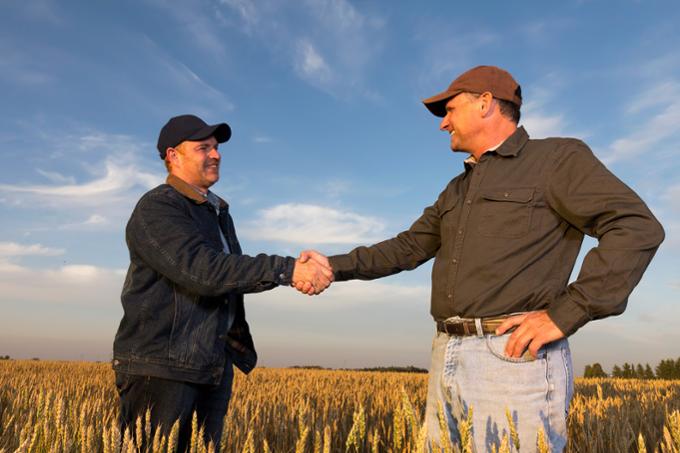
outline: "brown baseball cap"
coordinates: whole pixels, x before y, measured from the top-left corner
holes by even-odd
[[[520,107],[522,103],[521,87],[508,72],[495,66],[477,66],[465,72],[457,77],[449,86],[446,90],[434,96],[423,100],[423,102],[430,112],[439,117],[443,117],[447,114],[445,107],[448,100],[463,92],[476,93],[480,94],[488,91],[496,98],[511,102]]]

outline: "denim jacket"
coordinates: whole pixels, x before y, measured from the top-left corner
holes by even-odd
[[[245,316],[243,294],[258,292],[291,283],[295,258],[261,254],[254,257],[242,255],[227,203],[220,198],[219,216],[213,206],[192,187],[171,174],[166,183],[147,192],[138,202],[127,225],[126,240],[130,254],[130,263],[121,296],[124,314],[114,341],[113,367],[116,372],[152,376],[201,384],[216,384],[220,382],[228,354],[235,365],[246,374],[256,365],[257,357]],[[229,304],[233,304],[234,321],[229,329]],[[225,252],[220,230],[226,240],[230,253]]]

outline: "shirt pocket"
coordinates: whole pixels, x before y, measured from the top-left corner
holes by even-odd
[[[439,217],[441,218],[442,225],[451,225],[457,221],[457,211],[459,210],[455,209],[458,203],[458,197],[448,197],[441,205],[439,213]]]
[[[490,190],[481,193],[482,200],[479,231],[482,236],[505,238],[514,238],[521,237],[527,234],[530,228],[535,188],[509,188]]]

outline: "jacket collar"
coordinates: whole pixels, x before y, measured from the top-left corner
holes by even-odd
[[[208,198],[195,189],[194,187],[175,175],[169,174],[165,182],[184,196],[192,200],[197,204],[202,204],[208,202]],[[221,198],[215,195],[218,199],[220,204],[220,209],[228,208],[228,204]]]
[[[521,126],[496,149],[496,153],[504,157],[513,157],[517,156],[528,140],[529,136],[523,126]]]

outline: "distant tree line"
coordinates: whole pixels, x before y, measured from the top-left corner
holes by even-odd
[[[625,363],[621,366],[615,364],[612,370],[611,375],[607,374],[599,363],[586,365],[584,372],[584,378],[608,377],[630,379],[680,379],[680,358],[676,359],[662,359],[654,369],[648,364],[642,365]]]
[[[0,360],[9,360],[11,359],[9,355],[3,355],[5,356],[0,356]]]

